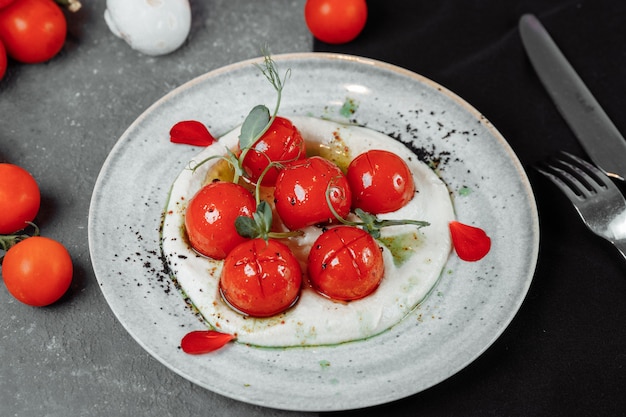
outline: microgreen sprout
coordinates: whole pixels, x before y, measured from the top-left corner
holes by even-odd
[[[266,105],[256,105],[247,115],[241,127],[238,142],[241,152],[239,156],[229,149],[227,151],[227,155],[216,155],[206,158],[190,168],[194,171],[207,162],[213,159],[219,158],[225,160],[233,167],[234,173],[233,182],[237,183],[241,177],[247,174],[243,168],[243,162],[248,152],[261,137],[265,134],[272,124],[276,117],[279,109],[282,97],[282,91],[286,81],[290,75],[290,70],[286,71],[282,79],[279,74],[275,63],[268,52],[264,50],[264,59],[262,64],[255,64],[277,92],[277,98],[276,103],[272,114]]]
[[[272,209],[266,201],[260,199],[260,191],[262,180],[266,173],[273,167],[282,165],[273,161],[263,171],[255,187],[255,199],[257,204],[257,208],[252,218],[245,216],[238,216],[235,222],[235,226],[238,233],[242,236],[248,238],[261,238],[266,241],[270,238],[280,239],[298,236],[302,236],[303,232],[300,230],[285,232],[274,232],[270,231],[273,220],[273,216]]]
[[[239,138],[239,145],[242,150],[239,160],[242,161],[247,153],[258,139],[268,130],[276,117],[279,109],[282,97],[282,91],[286,81],[290,74],[290,70],[287,70],[283,78],[280,77],[275,63],[267,51],[264,55],[263,65],[255,64],[277,92],[277,98],[275,107],[271,115],[269,109],[264,105],[257,105],[252,109],[243,122]]]
[[[384,227],[404,225],[413,225],[421,228],[430,225],[430,222],[408,219],[395,220],[391,219],[380,219],[374,215],[366,212],[360,208],[356,208],[354,212],[361,221],[359,222],[350,221],[340,216],[333,207],[330,198],[330,193],[332,189],[333,180],[331,180],[328,185],[325,193],[326,201],[331,212],[339,222],[345,225],[360,227],[376,239],[381,238],[381,229]]]

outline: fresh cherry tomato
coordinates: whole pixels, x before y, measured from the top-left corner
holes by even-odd
[[[308,27],[314,37],[324,42],[332,44],[337,44],[346,43],[356,38],[363,29],[366,23],[367,17],[367,5],[365,0],[307,0],[305,7],[305,20]]]
[[[229,182],[218,181],[209,184],[200,189],[190,201],[185,214],[185,226],[190,243],[195,250],[204,255],[214,259],[224,259],[231,250],[247,239],[239,235],[235,227],[235,221],[238,216],[245,216],[252,217],[256,209],[255,199],[249,191],[240,185]]]
[[[347,301],[359,299],[371,294],[379,285],[384,275],[384,262],[381,248],[370,234],[359,228],[352,226],[338,226],[329,229],[320,235],[311,248],[308,258],[308,272],[311,285],[320,293],[334,300]]]
[[[40,204],[40,191],[36,181],[26,170],[16,165],[5,163],[0,163],[0,234],[10,234],[23,229],[28,226],[27,222],[32,222],[39,210]]]
[[[2,264],[2,276],[8,290],[15,298],[24,303],[33,306],[45,306],[53,303],[63,296],[71,284],[73,273],[73,266],[71,258],[66,248],[61,243],[46,237],[36,236],[27,238],[11,247],[5,254]]]
[[[254,144],[247,153],[243,161],[242,165],[251,182],[256,183],[263,172],[271,162],[280,162],[285,163],[306,158],[305,142],[297,128],[288,119],[277,116],[272,123],[270,127]],[[263,177],[261,184],[265,186],[274,186],[280,169],[272,166]]]
[[[328,222],[336,219],[330,209],[326,199],[327,189],[332,206],[339,216],[344,218],[349,214],[352,196],[346,177],[336,165],[322,157],[314,156],[288,165],[280,172],[276,182],[274,193],[276,211],[284,223],[289,229],[294,230],[309,226]]]
[[[396,211],[405,205],[414,197],[415,187],[411,172],[404,160],[394,153],[382,150],[370,150],[359,155],[350,163],[346,175],[351,188],[353,208],[359,208],[371,214],[376,214]]]
[[[55,56],[62,48],[66,39],[67,25],[65,17],[59,6],[52,0],[17,0],[0,10],[0,39],[4,42],[8,55],[18,61],[25,63],[38,63],[46,61]]]
[[[0,0],[0,9],[5,7],[14,2],[16,0]]]
[[[0,79],[1,81],[6,72],[7,66],[7,56],[5,47],[1,40],[0,41]]]
[[[256,317],[268,317],[281,313],[293,305],[299,297],[302,279],[302,274],[298,260],[286,245],[276,240],[270,239],[268,241],[258,238],[244,242],[233,249],[225,259],[220,280],[220,290],[223,297],[230,306],[244,314]]]

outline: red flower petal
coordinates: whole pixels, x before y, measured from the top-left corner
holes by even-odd
[[[211,352],[221,348],[231,341],[235,339],[235,336],[230,334],[218,332],[213,330],[204,330],[200,331],[193,331],[185,335],[181,341],[181,347],[184,352],[190,354],[202,354]]]
[[[456,252],[460,259],[471,262],[480,260],[490,251],[491,245],[491,239],[482,229],[461,223],[457,221],[453,221],[449,223],[449,227],[454,247]]]
[[[175,124],[170,131],[170,141],[173,143],[177,143],[203,147],[211,145],[216,140],[210,133],[204,124],[198,121],[192,120],[187,121],[182,121]]]

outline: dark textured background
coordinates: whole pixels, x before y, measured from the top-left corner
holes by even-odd
[[[333,51],[379,59],[408,68],[438,82],[471,103],[501,131],[528,170],[540,213],[541,245],[536,276],[525,303],[508,329],[478,360],[448,380],[410,398],[373,408],[329,415],[366,416],[626,416],[626,265],[614,249],[587,231],[566,199],[530,167],[562,148],[584,157],[584,153],[548,98],[523,51],[516,24],[521,14],[531,12],[539,17],[621,131],[626,132],[625,104],[626,90],[626,2],[619,0],[558,1],[484,0],[369,0],[370,16],[363,34],[350,44],[335,46],[314,42],[303,23],[303,0],[192,0],[193,27],[186,45],[171,55],[153,58],[138,54],[109,32],[102,18],[106,1],[83,1],[83,10],[70,18],[68,40],[60,55],[47,64],[29,66],[12,63],[0,87],[0,160],[23,165],[39,180],[44,200],[38,222],[46,234],[63,242],[73,254],[76,272],[71,292],[58,304],[41,310],[20,305],[0,286],[0,416],[293,416],[305,414],[265,409],[227,399],[195,386],[174,374],[144,352],[115,319],[100,292],[90,265],[86,228],[90,195],[101,165],[118,137],[149,105],[175,87],[211,69],[259,55],[259,43],[271,44],[272,52]]]
[[[592,1],[428,1],[369,0],[370,19],[361,37],[350,44],[335,46],[314,42],[314,49],[362,55],[400,65],[434,80],[461,96],[488,118],[509,142],[528,172],[537,199],[541,228],[541,244],[537,271],[526,302],[504,335],[476,362],[449,380],[425,392],[400,402],[352,415],[516,416],[613,416],[626,414],[626,264],[609,244],[592,235],[579,220],[572,206],[548,181],[531,167],[559,150],[567,150],[580,156],[586,156],[543,88],[523,50],[516,24],[523,13],[533,13],[538,17],[620,130],[626,132],[624,110],[626,103],[626,2],[606,0]]]

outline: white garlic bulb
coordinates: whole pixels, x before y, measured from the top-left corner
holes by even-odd
[[[107,0],[104,18],[110,30],[117,36],[123,39],[134,49],[142,53],[155,56],[167,54],[179,48],[185,41],[189,33],[191,25],[191,10],[188,0]]]

